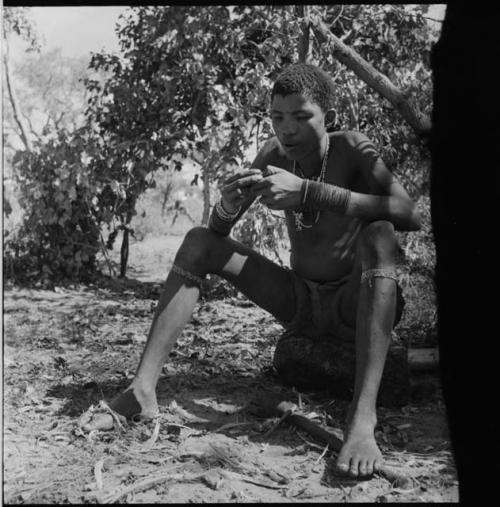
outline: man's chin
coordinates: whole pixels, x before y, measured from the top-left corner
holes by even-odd
[[[281,144],[281,148],[285,156],[288,160],[297,160],[299,159],[301,154],[299,149],[297,145],[291,146],[284,145],[280,143]]]

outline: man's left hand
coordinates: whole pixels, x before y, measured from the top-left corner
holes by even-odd
[[[270,165],[268,165],[263,173],[264,178],[259,182],[251,186],[250,193],[256,196],[261,196],[260,201],[269,208],[273,210],[298,209],[301,204],[301,190],[303,179],[283,169]]]

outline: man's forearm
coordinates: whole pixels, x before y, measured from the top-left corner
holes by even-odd
[[[413,203],[409,201],[396,196],[382,196],[352,192],[350,202],[345,214],[370,221],[382,220],[386,220],[392,223],[397,230],[410,231],[420,229],[420,216]]]
[[[321,211],[328,210],[369,221],[386,220],[392,223],[399,230],[418,230],[420,226],[419,215],[412,201],[396,196],[384,196],[354,192],[347,189],[330,184],[304,180],[302,187],[302,209]]]
[[[228,213],[226,206],[222,200],[222,209],[217,205],[213,207],[209,221],[209,228],[222,235],[226,236],[230,234],[232,228],[251,205],[255,199],[254,197],[248,197],[241,205],[238,209]],[[233,218],[229,217],[233,214]]]
[[[221,204],[220,202],[214,206],[211,213],[209,221],[209,228],[221,235],[226,236],[230,234],[232,228],[236,222],[238,218],[238,214],[240,210],[236,210],[235,212],[231,213],[226,212],[223,207],[221,209]]]

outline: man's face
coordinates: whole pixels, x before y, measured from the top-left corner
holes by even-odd
[[[287,158],[291,160],[299,160],[319,150],[320,148],[320,142],[326,133],[325,124],[325,115],[320,106],[302,95],[298,94],[286,95],[288,96],[274,95],[271,106],[271,118],[274,131],[283,148]]]

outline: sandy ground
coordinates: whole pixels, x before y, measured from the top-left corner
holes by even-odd
[[[4,287],[4,499],[5,503],[284,502],[437,502],[458,500],[456,475],[448,435],[445,410],[439,390],[399,410],[380,409],[376,436],[389,464],[411,479],[410,489],[401,489],[379,476],[359,482],[334,475],[335,453],[307,434],[283,423],[276,427],[277,417],[260,417],[250,410],[249,401],[274,397],[300,404],[303,412],[340,438],[347,403],[331,399],[326,392],[299,392],[281,384],[271,367],[273,347],[280,333],[280,325],[241,295],[201,299],[163,372],[158,388],[161,417],[157,424],[153,422],[127,425],[111,431],[83,434],[78,427],[78,418],[91,406],[111,397],[128,385],[138,362],[161,286],[182,237],[151,238],[132,246],[128,281],[104,281],[98,285],[61,287],[53,291]]]

